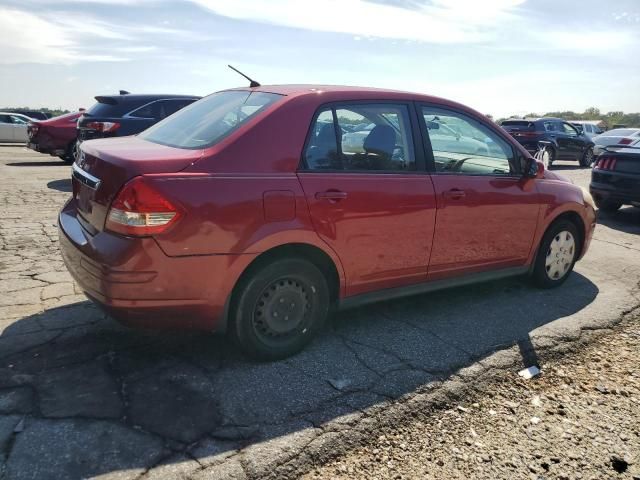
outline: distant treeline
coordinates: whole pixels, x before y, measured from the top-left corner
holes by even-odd
[[[578,113],[571,111],[564,111],[548,112],[543,114],[533,113],[529,113],[524,117],[553,117],[562,118],[568,120],[603,120],[609,127],[620,124],[630,127],[640,127],[640,113],[625,113],[621,111],[614,111],[606,113],[602,113],[598,108],[592,107],[587,109],[582,113]],[[507,118],[496,120],[499,123]],[[519,116],[508,117],[510,118],[519,117]]]
[[[7,111],[22,110],[37,111],[45,113],[51,117],[54,117],[71,112],[69,110],[57,109],[41,108],[19,107],[0,107],[0,111]]]

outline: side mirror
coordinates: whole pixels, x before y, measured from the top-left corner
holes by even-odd
[[[527,158],[523,175],[524,178],[535,178],[540,179],[544,177],[545,168],[543,163],[533,158]]]

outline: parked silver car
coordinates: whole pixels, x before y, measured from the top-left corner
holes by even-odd
[[[32,119],[24,115],[12,113],[0,112],[0,142],[17,143],[26,143],[28,138],[27,129],[28,124]]]

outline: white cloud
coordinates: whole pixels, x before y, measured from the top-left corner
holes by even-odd
[[[32,14],[18,10],[5,8],[0,8],[0,51],[0,63],[39,62],[46,62],[55,61],[68,62],[71,58],[69,48],[73,45],[73,41],[65,30]]]
[[[248,20],[301,29],[349,34],[357,36],[412,40],[436,43],[473,43],[492,39],[492,33],[505,21],[511,19],[510,11],[525,0],[436,0],[430,5],[420,5],[410,9],[386,4],[368,2],[363,0],[326,0],[322,3],[296,0],[272,0],[268,3],[258,0],[231,1],[227,0],[192,0],[197,4],[219,15],[235,19]]]

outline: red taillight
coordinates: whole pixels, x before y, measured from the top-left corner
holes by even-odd
[[[608,170],[615,170],[616,163],[617,161],[616,157],[610,156],[601,156],[597,161],[594,167],[595,169]]]
[[[180,215],[177,207],[151,186],[145,178],[141,176],[133,179],[124,186],[112,203],[107,217],[106,228],[112,231],[127,235],[142,236],[157,234],[161,233],[177,220]]]
[[[27,133],[29,137],[29,138],[33,138],[37,133],[39,129],[39,126],[35,124],[31,123],[29,123],[27,127]]]
[[[623,138],[617,143],[620,145],[628,145],[632,143],[633,143],[634,140],[630,138]]]
[[[99,122],[89,122],[83,127],[90,129],[105,133],[115,132],[120,126],[120,124],[116,122]]]

